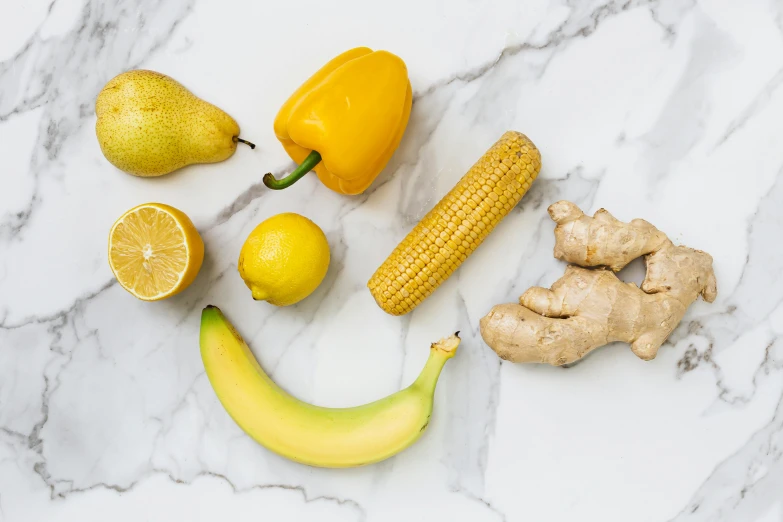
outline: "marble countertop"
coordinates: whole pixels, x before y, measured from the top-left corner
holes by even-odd
[[[0,11],[0,387],[0,521],[369,521],[780,522],[783,518],[783,131],[783,4],[774,1],[558,0],[343,2],[241,2],[234,0],[40,0],[4,4]],[[642,216],[682,243],[714,256],[720,294],[714,304],[697,301],[654,361],[642,362],[623,344],[606,346],[571,368],[502,363],[477,334],[478,322],[494,303],[515,300],[528,286],[553,283],[564,267],[551,256],[554,240],[546,206],[565,198],[592,212],[604,206],[623,221]],[[429,343],[445,333],[462,329],[464,343],[439,380],[432,424],[418,444],[382,464],[347,470],[316,469],[292,463],[258,446],[230,420],[209,386],[198,351],[199,313],[205,304],[218,304],[245,335],[261,363],[282,386],[304,400],[327,406],[357,405],[383,396],[411,382],[423,364]],[[407,62],[415,96],[412,118],[399,150],[372,188],[359,197],[339,197],[310,176],[285,192],[271,193],[261,184],[262,173],[287,171],[292,165],[272,133],[272,120],[280,105],[300,82],[331,57],[358,44],[391,50]],[[377,309],[365,283],[392,247],[507,128],[524,132],[540,147],[544,167],[530,193],[458,272],[414,313],[398,319]],[[164,72],[233,115],[258,149],[242,148],[224,164],[191,167],[155,180],[124,175],[104,160],[95,137],[94,99],[107,80],[124,70],[141,67]],[[207,257],[197,281],[179,296],[153,304],[137,301],[115,283],[106,260],[107,231],[122,211],[145,201],[162,201],[186,211],[204,236]],[[235,267],[245,235],[262,219],[285,210],[305,214],[325,229],[333,259],[323,286],[299,305],[281,309],[252,301]]]

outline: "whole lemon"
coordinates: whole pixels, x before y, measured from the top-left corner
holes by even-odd
[[[262,222],[250,233],[241,250],[238,263],[238,272],[251,291],[254,300],[264,300],[276,306],[286,306],[294,304],[308,296],[319,286],[326,274],[330,260],[329,246],[323,231],[314,223],[305,217],[295,213],[281,213]]]

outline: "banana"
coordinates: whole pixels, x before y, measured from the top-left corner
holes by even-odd
[[[200,339],[201,354],[209,380],[223,406],[238,425],[255,440],[268,449],[292,460],[312,466],[335,468],[352,467],[378,462],[394,455],[411,445],[420,437],[430,420],[436,383],[445,362],[453,357],[460,342],[458,333],[432,344],[429,357],[420,375],[409,387],[377,401],[352,408],[325,408],[303,402],[285,392],[264,372],[242,338],[218,308],[210,305],[202,311]]]

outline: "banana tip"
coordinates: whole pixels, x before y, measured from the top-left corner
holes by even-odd
[[[448,353],[452,353],[455,352],[461,341],[458,335],[459,332],[456,333],[448,337],[443,338],[437,342],[432,344],[432,348],[438,350]]]

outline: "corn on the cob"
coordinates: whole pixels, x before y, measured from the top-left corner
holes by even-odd
[[[523,197],[539,173],[541,163],[540,152],[524,134],[509,130],[489,149],[457,184],[413,229],[379,268],[368,282],[368,286],[378,305],[389,314],[402,315],[412,311],[458,268],[465,259],[478,247],[497,224]]]

